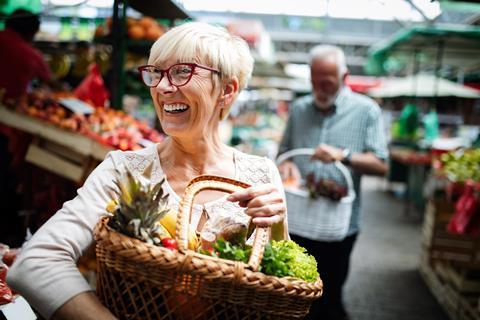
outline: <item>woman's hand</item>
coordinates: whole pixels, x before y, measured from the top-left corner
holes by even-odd
[[[261,227],[270,226],[283,221],[285,216],[286,208],[283,198],[281,194],[275,185],[269,183],[248,188],[231,194],[227,199],[229,201],[234,202],[238,201],[240,206],[246,208],[245,213],[252,217],[252,222]]]

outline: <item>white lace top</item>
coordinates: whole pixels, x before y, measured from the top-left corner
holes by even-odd
[[[61,209],[35,233],[32,239],[25,245],[15,263],[9,271],[7,281],[10,286],[21,293],[45,318],[50,318],[56,309],[76,295],[91,289],[76,267],[76,261],[93,242],[93,229],[99,218],[103,216],[107,205],[112,198],[109,188],[117,189],[114,181],[116,177],[115,171],[125,165],[135,174],[141,174],[153,161],[152,176],[152,183],[159,182],[164,175],[157,150],[157,144],[141,150],[132,152],[116,151],[109,153],[105,159],[90,175],[74,199],[65,203]],[[234,151],[236,179],[254,185],[272,182],[283,192],[283,188],[278,170],[271,160]],[[225,218],[232,219],[236,222],[248,224],[249,218],[237,204],[225,200],[226,196],[214,201],[208,202],[203,205],[195,204],[192,211],[191,225],[196,227],[204,210],[209,218],[204,227],[208,227],[209,221]],[[170,194],[169,205],[174,208],[178,208],[180,198],[166,181],[163,189]]]

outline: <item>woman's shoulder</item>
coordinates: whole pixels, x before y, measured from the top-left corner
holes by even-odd
[[[271,182],[272,178],[272,170],[275,166],[271,160],[267,158],[267,157],[249,154],[236,150],[236,157],[238,173],[238,178],[242,181],[244,181],[250,184],[267,183]]]

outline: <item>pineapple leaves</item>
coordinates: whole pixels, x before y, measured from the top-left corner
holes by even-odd
[[[114,181],[120,192],[117,208],[109,222],[109,226],[121,233],[141,240],[151,244],[160,245],[161,240],[158,237],[158,226],[157,222],[168,212],[168,194],[164,194],[163,187],[165,181],[164,177],[158,184],[153,184],[151,180],[152,170],[152,163],[145,170],[141,176],[137,177],[126,167],[122,171],[116,170],[118,180]],[[110,191],[114,191],[112,187]]]

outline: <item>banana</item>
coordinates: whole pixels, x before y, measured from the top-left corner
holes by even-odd
[[[159,221],[162,226],[168,231],[172,238],[175,237],[176,233],[176,225],[177,213],[172,210],[171,210]],[[196,235],[195,231],[194,231],[189,228],[188,243],[188,248],[191,250],[196,250],[198,246],[198,238]]]
[[[157,236],[162,240],[166,238],[173,238],[172,236],[166,228],[159,222],[157,222],[158,228],[156,232]]]

